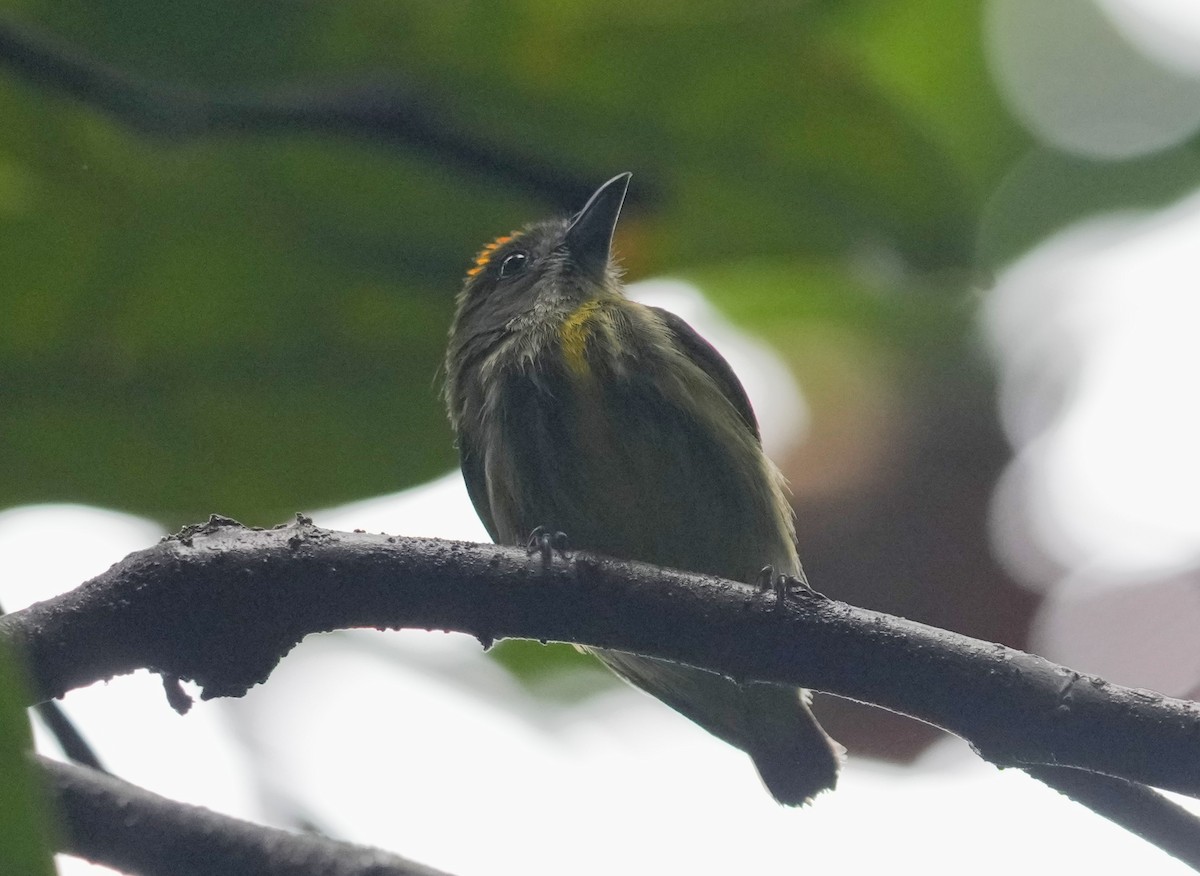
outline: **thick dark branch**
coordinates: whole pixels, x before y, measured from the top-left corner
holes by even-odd
[[[586,178],[555,167],[532,154],[518,153],[486,140],[451,119],[438,98],[418,83],[405,83],[394,75],[353,85],[229,94],[155,84],[112,68],[26,26],[0,20],[0,65],[41,87],[54,89],[101,110],[138,133],[189,139],[234,131],[242,133],[308,130],[356,137],[406,147],[451,165],[507,183],[565,209],[578,207],[593,191],[596,175]]]
[[[444,876],[438,871],[380,850],[343,843],[308,834],[295,834],[246,822],[199,807],[172,801],[98,771],[36,757],[58,812],[64,837],[62,851],[139,876],[229,876],[313,876]]]
[[[744,678],[790,683],[874,704],[928,721],[968,740],[984,757],[1002,766],[1041,764],[1078,767],[1193,795],[1200,793],[1200,706],[1145,691],[1122,688],[1024,653],[820,597],[800,596],[786,604],[741,584],[580,553],[543,567],[540,558],[515,548],[326,531],[303,522],[270,531],[250,530],[216,517],[121,562],[76,590],[0,619],[0,635],[27,653],[38,700],[142,667],[199,683],[205,697],[236,696],[267,678],[278,661],[307,633],[354,627],[408,627],[462,631],[486,641],[506,637],[572,642],[663,657]]]

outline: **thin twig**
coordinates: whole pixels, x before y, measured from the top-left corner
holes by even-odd
[[[91,746],[55,700],[37,703],[34,709],[43,723],[56,740],[64,755],[74,762],[101,772],[108,772]]]
[[[1188,810],[1148,787],[1121,779],[1073,769],[1047,766],[1031,766],[1024,768],[1028,773],[1072,800],[1110,819],[1135,835],[1155,845],[1195,870],[1200,870],[1200,819]]]

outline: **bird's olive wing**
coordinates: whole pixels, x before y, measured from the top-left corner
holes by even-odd
[[[460,435],[459,440],[460,465],[469,496],[476,511],[493,541],[499,542],[498,531],[492,513],[486,479],[483,455],[466,436]]]
[[[663,321],[679,348],[713,380],[726,398],[734,407],[749,429],[761,443],[761,437],[756,417],[746,392],[730,365],[710,343],[702,337],[685,321],[677,315],[661,308],[651,307],[652,311]]]

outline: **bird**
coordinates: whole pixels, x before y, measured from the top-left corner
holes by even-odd
[[[782,475],[763,451],[756,417],[743,386],[726,360],[682,318],[666,310],[632,301],[626,293],[611,244],[632,175],[624,172],[600,186],[576,214],[533,223],[488,242],[473,259],[456,299],[445,358],[445,400],[469,497],[493,542],[526,546],[550,533],[564,534],[572,548],[755,584],[765,571],[804,579],[796,547],[794,520]],[[734,680],[707,670],[617,650],[591,649],[613,671],[751,757],[767,790],[781,805],[798,806],[835,787],[844,749],[827,735],[810,710],[808,691],[772,683]]]

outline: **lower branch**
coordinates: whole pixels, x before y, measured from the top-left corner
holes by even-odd
[[[1025,767],[1028,773],[1072,800],[1093,810],[1161,849],[1196,870],[1200,870],[1200,822],[1195,815],[1152,789],[1125,780],[1069,768],[1042,766]]]
[[[98,771],[35,756],[60,816],[64,852],[140,876],[230,876],[313,876],[446,876],[441,872],[380,850],[257,825],[199,807],[172,801]]]

